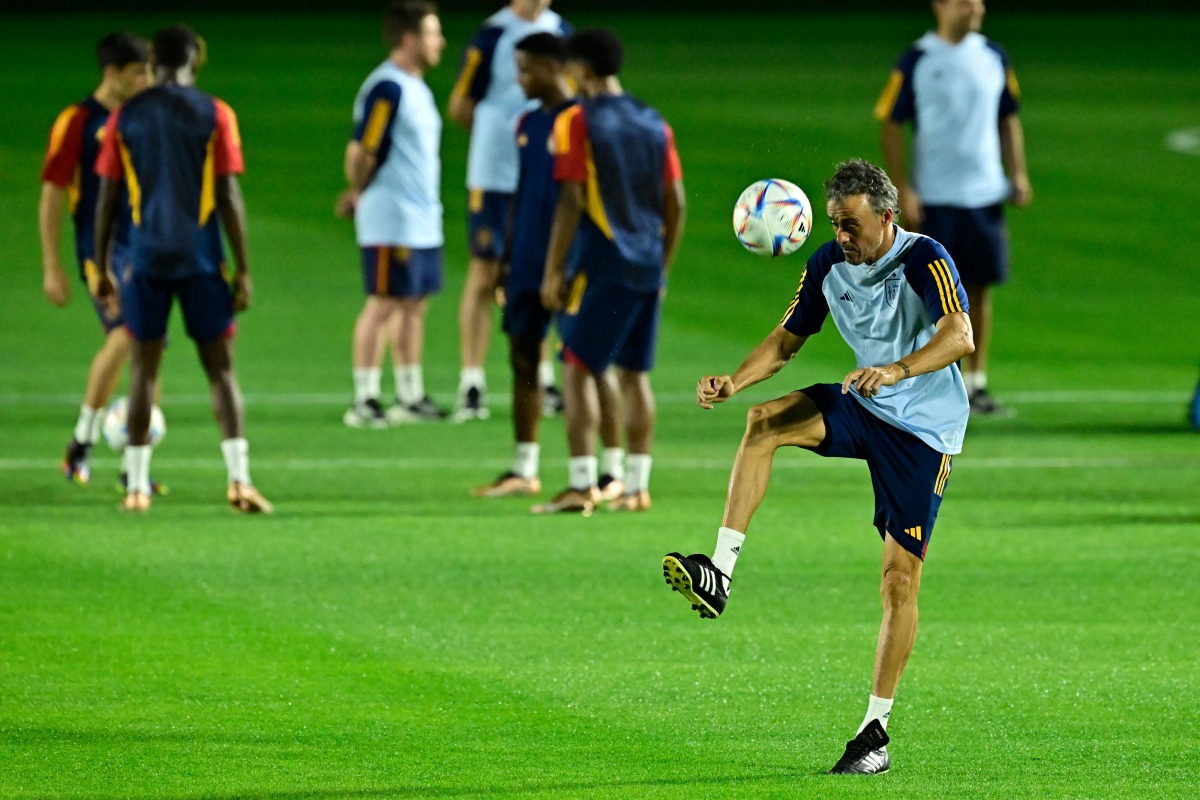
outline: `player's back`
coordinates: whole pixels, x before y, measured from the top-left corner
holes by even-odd
[[[638,268],[661,270],[663,254],[662,230],[664,219],[664,175],[669,149],[669,129],[657,111],[628,95],[602,95],[582,101],[596,180],[611,238],[625,259]]]
[[[178,277],[217,269],[221,260],[220,234],[215,211],[214,139],[221,114],[232,114],[219,100],[192,87],[168,84],[148,89],[121,107],[118,113],[119,145],[126,169],[134,227],[133,246],[134,266],[161,277]]]

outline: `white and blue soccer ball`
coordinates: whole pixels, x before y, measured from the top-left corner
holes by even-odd
[[[778,257],[793,253],[803,245],[811,231],[812,219],[812,207],[805,193],[793,183],[780,179],[767,179],[758,181],[746,188],[738,199],[733,212],[733,226],[739,242],[750,252],[763,256]]]
[[[118,397],[112,401],[105,411],[102,432],[103,437],[107,444],[115,451],[122,451],[128,443],[127,407],[128,403],[126,397]],[[157,446],[165,436],[166,430],[165,418],[161,409],[158,405],[154,405],[151,410],[150,429],[150,446]]]

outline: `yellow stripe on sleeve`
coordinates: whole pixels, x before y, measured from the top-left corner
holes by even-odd
[[[202,173],[202,180],[199,215],[199,223],[202,227],[207,223],[216,206],[215,177],[214,149],[217,132],[213,132],[208,141]]]
[[[781,325],[785,324],[797,307],[807,274],[806,267],[800,278],[799,284],[793,299],[787,308],[780,322]]]
[[[937,263],[942,274],[943,274],[947,288],[949,305],[951,310],[947,313],[958,313],[963,311],[959,298],[955,289],[955,283],[949,270],[947,262],[943,259],[939,259]]]
[[[553,139],[555,147],[555,155],[564,155],[570,151],[570,130],[573,118],[582,112],[582,106],[575,105],[559,114],[555,119],[553,131]]]
[[[390,101],[381,98],[377,100],[372,108],[363,136],[362,144],[365,149],[373,153],[378,149],[381,143],[384,131],[391,117],[393,105]]]
[[[947,314],[951,313],[949,309],[946,292],[941,274],[939,273],[936,262],[927,265],[933,275],[941,300],[943,314]]]
[[[56,119],[51,132],[49,147],[49,153],[53,155],[57,153],[61,148],[67,132],[75,116],[82,110],[77,106],[73,106],[60,113]]]
[[[1020,88],[1014,71],[1010,67],[1006,72],[1006,79],[1009,92],[1016,99],[1020,99]]]
[[[465,97],[474,78],[476,72],[482,60],[482,52],[477,48],[472,47],[467,50],[463,67],[452,91],[452,97],[458,98]]]
[[[886,121],[891,115],[904,82],[904,74],[899,70],[893,70],[886,85],[877,102],[874,109],[874,114],[877,120],[881,122]]]
[[[123,165],[129,197],[133,225],[140,227],[141,223],[140,191],[140,184],[132,163],[129,150],[118,133],[118,143],[120,155]]]

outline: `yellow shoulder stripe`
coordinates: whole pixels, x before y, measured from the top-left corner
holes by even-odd
[[[797,306],[802,292],[807,274],[807,268],[802,273],[795,295],[787,308],[780,323],[781,325],[787,322]]]
[[[564,155],[570,150],[570,130],[572,121],[577,115],[582,113],[582,106],[576,105],[565,110],[556,117],[553,130],[553,136],[555,147],[555,155]]]
[[[1020,88],[1014,71],[1010,67],[1006,73],[1006,79],[1009,92],[1016,99],[1020,99]]]
[[[467,50],[463,67],[452,91],[452,97],[458,98],[466,96],[475,74],[482,60],[482,53],[478,48],[472,47]]]
[[[874,109],[874,114],[877,120],[881,122],[886,121],[892,113],[904,82],[904,74],[899,70],[893,70],[886,85],[877,102]]]
[[[60,113],[56,119],[51,132],[49,150],[51,154],[56,153],[61,149],[64,139],[73,119],[80,111],[79,106],[72,106]]]
[[[364,133],[362,144],[365,149],[371,152],[378,150],[386,127],[392,115],[393,105],[389,100],[381,98],[374,103]]]

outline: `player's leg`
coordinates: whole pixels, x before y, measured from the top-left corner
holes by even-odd
[[[486,403],[486,385],[485,364],[493,321],[493,308],[501,275],[500,264],[504,241],[504,231],[508,216],[512,194],[471,189],[468,193],[468,232],[470,259],[460,301],[458,318],[460,338],[461,370],[455,421],[464,421],[487,418],[491,415]]]
[[[1008,246],[1002,204],[974,209],[957,209],[959,238],[954,249],[946,245],[955,260],[967,295],[975,345],[974,351],[964,356],[962,364],[963,377],[968,393],[972,413],[998,417],[1011,417],[1014,412],[997,401],[988,391],[988,366],[993,327],[992,288],[1007,280],[1009,268]]]
[[[920,585],[922,560],[902,546],[889,532],[884,541],[882,573],[880,590],[883,606],[883,618],[877,643],[872,692],[877,698],[892,699],[912,650],[916,634],[918,618],[917,598]]]
[[[394,264],[392,291],[397,300],[397,325],[392,346],[394,351],[397,405],[387,412],[387,419],[393,423],[436,421],[448,416],[448,412],[437,407],[426,390],[423,373],[423,360],[426,320],[430,296],[441,291],[443,282],[441,248],[407,249],[398,251],[399,260]]]
[[[626,458],[626,476],[621,494],[609,502],[608,509],[612,511],[647,511],[651,505],[649,482],[652,464],[652,448],[656,417],[656,404],[648,372],[618,368],[615,372],[621,392],[620,396],[623,403],[625,440],[628,448]]]
[[[491,498],[536,495],[541,489],[539,474],[540,462],[539,427],[541,412],[541,388],[539,384],[539,360],[541,340],[538,332],[509,332],[510,362],[513,376],[512,417],[514,436],[514,456],[511,468],[491,483],[471,490],[474,496]]]
[[[965,377],[971,376],[968,390],[973,393],[979,390],[986,390],[986,379],[992,322],[992,299],[989,285],[980,284],[964,284],[968,299],[975,350],[962,357],[962,368]],[[984,382],[981,387],[979,379],[982,375]]]
[[[664,577],[673,590],[679,591],[703,618],[717,618],[725,608],[732,573],[752,517],[765,495],[776,450],[785,445],[816,449],[826,444],[827,432],[826,416],[810,394],[827,387],[817,386],[754,406],[748,411],[746,428],[732,467],[724,515],[713,557],[700,554],[684,556],[677,552],[668,554],[663,561]]]
[[[551,417],[562,415],[564,403],[561,390],[556,381],[550,338],[546,337],[541,343],[540,352],[540,359],[538,367],[539,382],[542,392],[542,416]]]
[[[352,338],[352,375],[354,391],[352,405],[343,415],[343,422],[350,427],[382,428],[387,426],[388,422],[381,401],[381,361],[383,337],[390,318],[399,310],[393,287],[396,279],[394,265],[394,248],[388,245],[360,247],[360,253],[363,289],[366,298],[363,307],[355,321]]]
[[[103,422],[104,410],[115,391],[121,372],[130,355],[130,343],[128,334],[122,325],[118,324],[107,327],[104,342],[93,358],[90,366],[83,400],[71,440],[67,446],[62,468],[66,479],[85,485],[90,479],[90,468],[88,460],[91,448],[99,438]]]
[[[624,419],[620,385],[615,370],[610,369],[597,378],[597,390],[600,409],[600,429],[599,434],[603,449],[601,454],[600,471],[598,487],[602,501],[612,501],[624,495],[626,483],[626,452],[622,442],[622,430]]]

